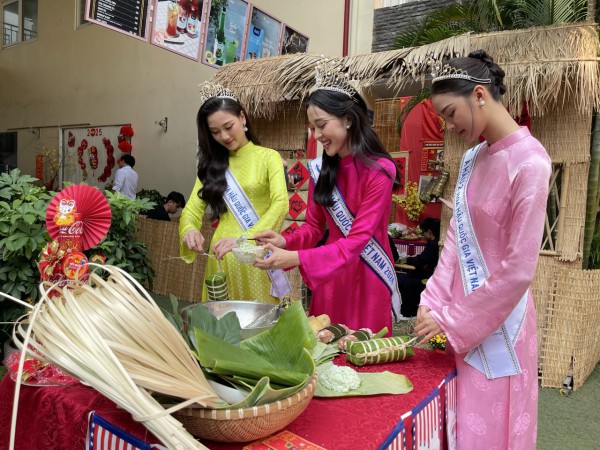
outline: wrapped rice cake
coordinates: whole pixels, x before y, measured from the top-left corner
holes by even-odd
[[[406,346],[406,343],[411,339],[407,336],[395,336],[397,337],[373,339],[362,341],[348,342],[346,345],[346,360],[357,366],[372,364],[394,362],[403,360],[415,354],[412,346]]]
[[[331,325],[321,330],[317,334],[317,339],[321,342],[326,344],[342,337],[346,335],[350,332],[349,328],[344,325],[340,324],[331,324]]]

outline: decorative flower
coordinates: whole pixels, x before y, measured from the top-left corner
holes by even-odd
[[[419,200],[418,187],[416,182],[410,182],[410,181],[406,183],[405,193],[406,192],[404,199],[399,195],[394,194],[392,197],[394,202],[404,209],[409,219],[414,222],[418,221],[420,216],[423,211],[424,207],[423,203]]]
[[[446,335],[443,333],[436,335],[429,340],[430,345],[435,349],[445,350],[446,346]]]
[[[55,273],[59,268],[65,253],[60,247],[58,241],[54,240],[47,243],[40,256],[40,260],[38,266],[40,273],[42,279],[47,279]]]

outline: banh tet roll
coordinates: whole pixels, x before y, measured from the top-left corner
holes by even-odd
[[[381,338],[347,343],[346,352],[346,360],[357,366],[372,364],[394,362],[403,360],[414,355],[414,351],[409,342],[410,338],[407,336],[398,336],[389,338]]]
[[[370,339],[374,336],[371,330],[367,328],[362,328],[356,331],[355,331],[350,334],[343,336],[338,340],[338,349],[345,353],[346,349],[347,342],[362,341]]]
[[[317,339],[321,342],[326,344],[332,341],[340,338],[350,333],[350,331],[348,327],[342,324],[331,324],[331,325],[321,330],[317,334]]]

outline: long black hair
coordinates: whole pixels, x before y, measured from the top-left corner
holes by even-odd
[[[447,64],[452,67],[463,70],[472,77],[482,79],[491,79],[491,84],[479,84],[487,89],[496,101],[500,101],[501,97],[506,91],[506,87],[503,82],[505,73],[493,60],[493,58],[484,51],[480,49],[472,52],[466,57],[455,58],[448,60]],[[451,93],[467,97],[472,93],[474,88],[479,83],[465,79],[455,78],[451,78],[434,82],[431,89],[431,95]]]
[[[225,173],[229,166],[229,150],[215,140],[209,129],[207,120],[210,115],[218,111],[224,111],[232,114],[239,118],[243,114],[246,119],[246,137],[255,144],[261,145],[254,133],[250,119],[244,108],[236,101],[230,98],[214,97],[206,101],[200,108],[197,115],[197,120],[199,155],[197,175],[203,186],[198,192],[198,197],[208,203],[211,208],[211,221],[219,218],[227,209],[223,196],[227,186]]]
[[[366,166],[378,168],[391,178],[387,171],[375,160],[379,158],[386,158],[393,161],[370,124],[366,103],[358,93],[353,93],[352,97],[340,92],[322,89],[317,89],[307,98],[306,107],[315,106],[340,119],[347,117],[351,125],[348,131],[348,138],[350,145],[350,154]],[[324,152],[322,156],[322,164],[321,173],[316,184],[313,196],[313,200],[318,204],[325,206],[333,206],[332,193],[336,183],[337,171],[340,159],[337,155],[331,157]],[[399,175],[396,173],[392,190],[396,190],[400,185]]]

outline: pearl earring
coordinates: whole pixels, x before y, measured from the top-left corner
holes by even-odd
[[[352,124],[349,124],[345,127],[348,129],[350,129],[351,125]]]
[[[479,105],[482,106],[484,106],[486,102],[482,99],[479,100]]]
[[[244,125],[243,129],[245,132],[249,130],[248,129],[246,125]]]

